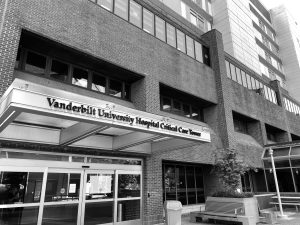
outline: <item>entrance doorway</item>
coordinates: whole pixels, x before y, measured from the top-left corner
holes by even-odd
[[[42,163],[50,166],[48,167],[41,167],[37,161],[31,160],[20,160],[24,166],[12,166],[10,165],[2,166],[5,160],[1,159],[0,174],[0,224],[7,225],[57,225],[61,224],[68,225],[95,225],[99,224],[110,225],[137,225],[142,223],[141,217],[142,197],[142,166],[132,165],[105,165],[99,164],[87,166],[91,168],[76,168],[78,163],[74,163],[75,168],[64,168],[52,167],[50,163]],[[14,160],[15,164],[17,165],[18,160]],[[31,166],[34,164],[38,165],[36,167]],[[68,162],[69,166],[73,164]]]

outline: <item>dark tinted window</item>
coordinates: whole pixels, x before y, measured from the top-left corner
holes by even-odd
[[[209,48],[208,48],[204,46],[202,46],[203,52],[203,60],[204,64],[208,65],[209,67],[210,65],[210,57]]]
[[[25,70],[36,74],[43,75],[45,74],[46,62],[46,57],[32,52],[28,52],[25,66]]]
[[[66,64],[56,60],[52,60],[51,70],[50,73],[50,77],[63,81],[67,81],[69,68],[68,64]]]
[[[171,106],[172,108],[171,103],[171,99],[166,97],[163,97],[162,100],[162,110],[167,111],[171,111]]]
[[[74,68],[73,71],[72,84],[83,87],[87,87],[88,79],[88,72],[89,71],[78,68]]]
[[[127,85],[125,85],[124,98],[128,100],[130,99],[130,85],[125,84]]]
[[[116,97],[121,97],[122,95],[122,83],[118,81],[112,80],[110,80],[109,90],[109,94],[112,95]]]
[[[97,92],[105,93],[106,91],[106,78],[97,74],[93,74],[92,86],[92,90],[99,91]]]

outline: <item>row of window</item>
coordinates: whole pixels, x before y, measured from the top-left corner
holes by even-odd
[[[266,34],[274,41],[276,42],[276,36],[274,32],[267,26],[266,27],[265,22],[260,19],[252,12],[252,14],[251,12],[252,19],[265,33]]]
[[[245,134],[251,135],[250,130],[251,123],[255,122],[250,120],[244,116],[242,117],[237,115],[233,113],[233,118],[234,130],[237,132]],[[265,124],[267,140],[271,143],[279,142],[280,140],[279,138],[284,131],[279,130],[278,128],[272,127],[269,125]]]
[[[68,83],[92,90],[98,92],[104,93],[113,96],[129,100],[130,98],[130,85],[120,80],[114,79],[100,73],[84,68],[38,53],[23,48],[19,50],[15,65],[15,68],[21,70],[37,75],[48,77],[60,81]]]
[[[283,69],[282,65],[278,60],[273,57],[266,51],[259,46],[257,44],[258,54],[263,58],[270,64],[278,70],[283,73]]]
[[[226,63],[227,77],[233,80],[242,85],[250,90],[254,90],[259,94],[263,96],[266,99],[275,104],[279,104],[278,103],[275,91],[260,82],[244,71],[232,64],[227,61],[225,61]]]
[[[288,111],[293,113],[297,115],[300,115],[300,107],[296,104],[284,97],[283,97],[285,108]]]
[[[203,109],[196,105],[191,104],[185,101],[178,100],[178,99],[165,96],[161,96],[161,110],[182,116],[201,121],[203,121]]]
[[[205,32],[209,31],[212,27],[211,22],[207,21],[205,18],[198,14],[195,10],[185,3],[181,1],[181,16],[200,29]],[[168,7],[171,7],[172,6],[168,4],[173,4],[171,3],[164,3],[170,6]]]
[[[89,0],[122,18],[128,21],[134,25],[140,28],[146,32],[154,36],[164,42],[193,58],[200,62],[210,66],[209,49],[199,43],[181,31],[154,14],[139,4],[132,0]]]
[[[205,11],[209,14],[212,15],[212,7],[211,0],[191,0],[199,6]]]
[[[272,52],[276,55],[278,56],[279,52],[279,49],[264,36],[257,30],[254,27],[253,32],[254,30],[254,36],[265,46]]]

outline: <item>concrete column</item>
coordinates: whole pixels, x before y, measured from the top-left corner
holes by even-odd
[[[273,89],[276,93],[278,104],[280,106],[284,107],[283,98],[281,90],[280,83],[278,80],[274,80],[270,82],[270,84]]]
[[[132,84],[131,93],[131,99],[137,109],[157,114],[160,110],[160,105],[159,86],[159,82],[155,77],[151,75],[147,75],[142,79]]]
[[[278,135],[278,140],[279,138],[280,142],[285,142],[292,141],[292,140],[289,127],[288,124],[288,120],[286,114],[286,112],[283,99],[283,95],[281,89],[280,83],[278,80],[274,80],[270,82],[271,87],[273,88],[276,93],[278,104],[278,105],[282,107],[282,111],[283,113],[286,126],[286,131],[288,132],[285,132],[280,135]]]
[[[234,148],[234,130],[232,114],[231,105],[230,107],[231,101],[229,82],[226,73],[225,59],[223,42],[222,38],[222,34],[218,31],[214,29],[206,33],[202,36],[207,43],[209,43],[210,47],[211,66],[214,71],[215,75],[216,83],[216,89],[218,100],[218,105],[213,108],[209,110],[209,117],[207,117],[207,123],[213,128],[216,133],[218,133],[222,141],[224,148]]]

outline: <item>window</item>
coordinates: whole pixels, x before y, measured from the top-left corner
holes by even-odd
[[[275,80],[276,78],[275,72],[271,69],[269,67],[268,70],[269,76],[271,80]]]
[[[226,69],[227,77],[231,79],[230,69],[230,65],[228,61],[225,61],[226,67]]]
[[[172,46],[175,47],[176,47],[175,31],[175,27],[174,27],[171,25],[167,23],[167,43]]]
[[[230,68],[232,80],[237,81],[237,77],[235,67],[233,64],[230,64]]]
[[[212,7],[211,0],[209,0],[207,1],[208,5],[208,12],[211,16],[212,14]]]
[[[153,35],[154,35],[154,14],[147,10],[148,9],[143,8],[143,30]]]
[[[247,83],[246,76],[245,72],[241,70],[241,73],[243,86],[247,88]]]
[[[124,97],[125,99],[130,100],[131,89],[130,85],[126,84],[125,83]]]
[[[68,64],[66,64],[56,60],[52,60],[51,70],[50,73],[50,77],[66,82],[68,78],[69,67]]]
[[[242,84],[241,70],[240,69],[236,67],[237,81],[238,83],[242,85]]]
[[[259,22],[259,26],[265,33],[266,31],[266,27],[262,21],[260,19]]]
[[[29,52],[28,50],[27,54],[25,68],[26,71],[36,74],[40,75],[44,75],[45,74],[46,62],[46,57],[32,52]]]
[[[130,17],[129,21],[133,24],[136,25],[136,26],[141,28],[142,26],[142,7],[138,4],[132,0],[130,0]]]
[[[254,89],[254,90],[259,88],[260,87],[256,87],[255,79],[252,77],[251,78],[252,89]]]
[[[251,89],[249,90],[253,89],[252,86],[251,82],[251,78],[249,74],[246,74],[247,83],[248,89]]]
[[[191,109],[190,105],[186,104],[183,103],[183,110],[184,116],[185,116],[189,118],[191,117]]]
[[[239,118],[235,117],[233,119],[234,125],[234,129],[236,132],[245,133],[243,134],[248,134],[248,127],[247,122]]]
[[[187,12],[186,9],[187,8],[185,3],[181,1],[181,13],[182,17],[186,18],[187,17],[186,12]]]
[[[110,80],[109,85],[109,93],[107,94],[117,97],[122,97],[122,83],[118,81],[114,80]]]
[[[162,110],[165,111],[171,111],[172,106],[171,99],[171,98],[166,97],[162,97]]]
[[[200,109],[196,107],[192,107],[192,110],[190,118],[198,120],[202,120],[203,121],[202,117],[203,117],[202,113],[203,114],[201,109]]]
[[[184,205],[188,205],[200,203],[204,203],[204,189],[203,174],[203,170],[201,166],[195,165],[188,165],[177,163],[167,162],[163,162],[163,186],[164,200],[176,200],[180,201]]]
[[[196,60],[202,63],[203,63],[203,59],[202,46],[201,44],[195,41],[195,50]]]
[[[169,45],[190,56],[198,61],[210,66],[210,58],[209,49],[199,44],[197,46],[193,46],[195,41],[194,39],[188,38],[186,36],[182,31],[178,30],[172,25],[167,23],[162,19],[151,12],[133,0],[89,0],[112,12],[118,16],[128,21],[132,24],[142,29],[146,32],[150,34],[154,35],[159,39],[163,41],[168,43]],[[195,11],[191,11],[189,15],[185,3],[181,2],[181,8],[183,17],[191,21],[195,25],[200,28],[204,31],[211,30],[211,23],[200,16]],[[211,4],[209,0],[208,5],[211,13]],[[197,0],[196,2],[201,5],[202,0]]]
[[[203,18],[195,12],[191,10],[190,15],[190,21],[191,23],[199,28],[204,31],[205,30],[204,27],[205,23],[204,22],[204,18]]]
[[[204,11],[208,10],[206,8],[206,0],[202,0],[202,4],[201,5]]]
[[[269,53],[265,52],[265,57],[267,62],[271,64],[272,64],[272,62],[271,57]]]
[[[20,48],[20,51],[23,52],[23,57],[20,57],[20,64],[24,64],[26,66],[20,69],[39,75],[38,71],[46,77],[49,78],[68,83],[101,93],[107,94],[128,100],[130,100],[131,85],[123,80],[113,77],[104,74],[109,74],[113,71],[111,69],[105,70],[100,73],[86,68],[83,68],[73,64],[64,62],[63,60],[54,59],[50,56],[43,56],[38,53],[34,53],[29,50],[24,48]],[[47,60],[50,63],[46,63]]]
[[[181,115],[183,111],[181,106],[182,104],[183,103],[175,99],[173,99],[172,109],[172,113],[176,114]]]
[[[161,98],[161,110],[166,111],[172,113],[190,118],[197,120],[203,121],[203,112],[202,108],[199,108],[199,106],[194,105],[191,103],[187,103],[177,99],[169,97],[163,96]]]
[[[192,56],[190,57],[195,58],[194,43],[193,39],[188,36],[186,36],[186,41],[187,51],[187,55]]]
[[[243,192],[250,192],[252,191],[250,183],[250,180],[249,173],[251,171],[247,172],[243,175],[241,177],[242,188]]]
[[[157,38],[165,42],[166,40],[166,32],[165,21],[160,18],[156,16],[155,17],[155,34]]]
[[[177,49],[185,53],[186,51],[185,38],[185,34],[177,29],[176,32],[177,30]]]
[[[264,45],[269,49],[270,49],[270,43],[268,39],[266,37],[262,36],[262,40]]]
[[[126,20],[128,20],[128,0],[115,0],[114,5],[114,13],[122,18]]]
[[[204,64],[208,65],[209,67],[210,65],[210,57],[209,48],[208,48],[204,46],[202,47],[203,51],[203,60]]]
[[[106,93],[106,78],[98,74],[93,73],[95,74],[93,74],[92,85],[92,90],[103,93]]]
[[[112,11],[113,7],[113,0],[97,0],[97,4],[110,11]]]
[[[88,80],[88,72],[89,71],[78,68],[74,67],[76,68],[73,68],[73,71],[72,84],[83,87],[87,88]]]
[[[203,121],[203,111],[204,105],[208,103],[206,103],[200,99],[195,98],[195,97],[188,94],[178,92],[178,91],[172,88],[166,87],[168,86],[161,85],[160,87],[161,105],[161,110],[182,116],[201,121]]]

